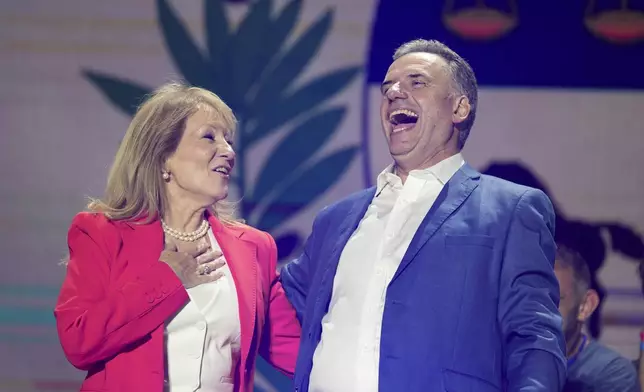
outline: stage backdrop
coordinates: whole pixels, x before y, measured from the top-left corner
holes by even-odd
[[[586,0],[579,2],[543,1],[299,0],[274,1],[162,0],[113,0],[108,2],[25,0],[0,3],[0,125],[2,130],[0,148],[0,247],[3,257],[0,272],[0,391],[72,391],[83,375],[66,362],[57,341],[52,310],[65,270],[58,262],[66,253],[66,233],[73,215],[84,208],[88,196],[101,196],[109,165],[140,97],[166,80],[180,79],[211,89],[232,106],[240,120],[233,199],[240,200],[240,213],[253,225],[271,232],[278,242],[282,262],[297,255],[317,212],[327,204],[374,183],[376,175],[389,163],[378,120],[379,86],[398,44],[417,37],[441,39],[471,62],[480,81],[480,101],[476,123],[464,152],[469,163],[480,170],[541,188],[549,194],[558,210],[558,230],[584,248],[605,301],[590,330],[604,342],[632,359],[637,355],[639,326],[644,325],[644,308],[635,264],[643,257],[644,209],[644,128],[640,123],[644,102],[644,1]],[[290,383],[260,361],[256,390],[287,391]]]

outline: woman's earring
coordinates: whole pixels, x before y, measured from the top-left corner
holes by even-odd
[[[170,174],[166,171],[163,171],[162,176],[163,180],[167,182],[169,182],[170,178]]]

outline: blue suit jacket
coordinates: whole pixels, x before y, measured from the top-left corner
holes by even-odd
[[[445,391],[468,392],[519,391],[561,391],[566,373],[564,341],[558,309],[559,287],[553,270],[555,247],[553,237],[554,213],[550,200],[540,191],[481,174],[465,164],[447,184],[422,222],[388,288],[382,324],[379,375],[379,391]],[[282,284],[302,323],[302,338],[294,382],[297,391],[307,391],[313,355],[321,336],[321,320],[328,310],[334,277],[342,250],[361,220],[375,193],[375,187],[357,193],[323,210],[316,218],[302,255],[281,270]]]

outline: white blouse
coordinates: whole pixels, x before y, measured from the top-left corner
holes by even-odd
[[[233,392],[236,367],[240,354],[240,325],[238,309],[238,300],[234,281],[227,264],[217,270],[224,273],[223,277],[215,281],[188,289],[190,300],[173,318],[166,322],[165,333],[166,372],[165,392],[191,392],[195,391],[212,392]],[[220,249],[211,228],[208,233],[213,249]]]

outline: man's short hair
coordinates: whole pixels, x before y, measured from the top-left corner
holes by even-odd
[[[462,148],[465,144],[475,120],[478,97],[478,89],[475,75],[470,65],[462,57],[440,41],[432,40],[417,39],[405,43],[397,48],[393,56],[394,61],[407,54],[420,52],[434,54],[442,58],[447,62],[454,86],[458,93],[464,95],[468,98],[470,106],[470,112],[467,119],[463,123],[459,125],[459,147]]]
[[[556,254],[556,263],[560,265],[561,267],[571,269],[575,286],[575,290],[579,298],[585,294],[591,285],[591,275],[587,263],[580,253],[569,247],[562,244],[558,244]]]

